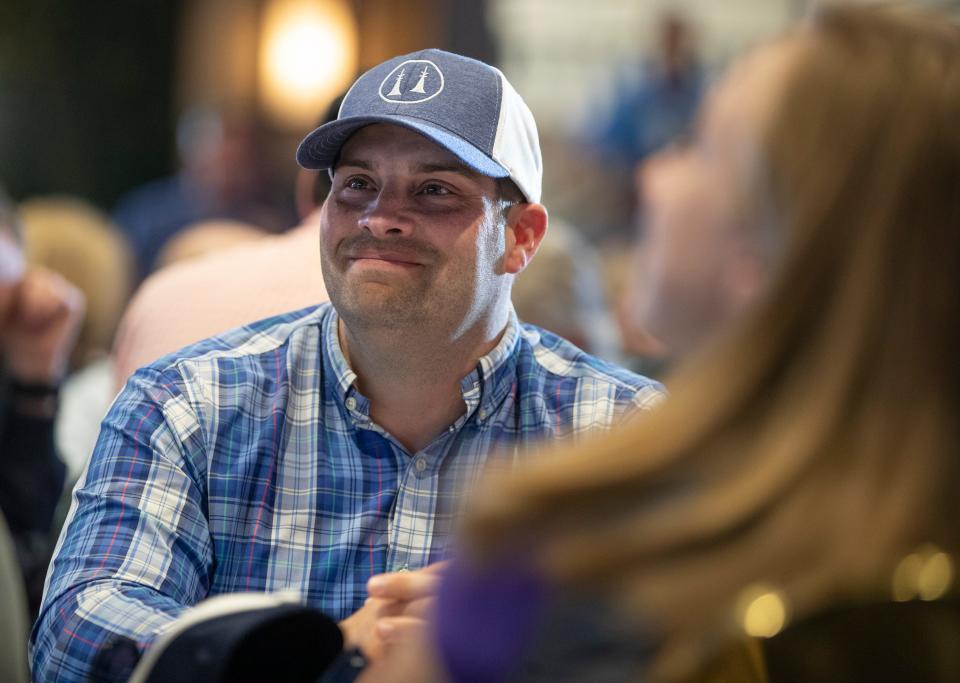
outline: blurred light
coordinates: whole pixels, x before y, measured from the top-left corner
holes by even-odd
[[[270,0],[265,9],[259,60],[259,71],[262,102],[269,115],[283,125],[300,129],[312,126],[334,98],[347,88],[354,78],[357,60],[357,33],[354,18],[346,3],[341,0]]]
[[[923,560],[917,552],[903,558],[898,564],[894,572],[893,579],[892,593],[895,601],[904,602],[915,598],[917,594],[918,577],[923,567]]]
[[[945,595],[953,580],[953,570],[951,558],[945,553],[937,552],[930,556],[927,560],[918,578],[918,594],[922,600],[935,600]]]
[[[935,600],[943,596],[949,589],[953,582],[954,572],[952,558],[935,546],[928,544],[907,556],[898,564],[893,576],[893,598],[898,601],[906,601],[918,598],[922,600]]]
[[[741,628],[749,636],[759,638],[769,638],[774,636],[783,629],[787,621],[787,608],[785,599],[780,592],[766,587],[753,585],[744,590],[738,601],[738,615]]]

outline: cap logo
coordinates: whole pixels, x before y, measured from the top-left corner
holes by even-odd
[[[390,72],[382,82],[379,89],[379,95],[384,101],[400,104],[414,104],[427,101],[439,95],[444,87],[444,75],[434,62],[427,60],[408,60],[401,63]]]

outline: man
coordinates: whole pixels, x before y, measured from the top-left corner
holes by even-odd
[[[63,487],[65,468],[54,447],[54,420],[57,410],[59,388],[84,315],[84,297],[78,289],[54,273],[26,265],[21,243],[20,224],[0,189],[0,508],[13,536],[26,588],[30,613],[35,616],[39,607],[45,569],[51,553],[50,535],[54,512]]]
[[[296,590],[308,604],[342,621],[346,640],[375,656],[377,644],[371,623],[387,601],[399,610],[423,599],[432,569],[409,572],[415,587],[408,596],[382,595],[366,604],[368,578],[384,571],[418,570],[443,559],[462,490],[494,452],[510,459],[542,440],[567,438],[611,424],[632,409],[651,406],[661,394],[653,382],[587,356],[556,336],[518,323],[509,300],[511,282],[533,257],[547,228],[547,214],[540,202],[541,162],[533,116],[500,72],[479,62],[435,49],[381,63],[358,79],[344,100],[338,120],[312,131],[297,151],[301,166],[332,171],[332,188],[320,214],[320,251],[325,284],[332,303],[278,316],[199,343],[138,371],[110,409],[88,470],[79,483],[32,640],[34,675],[39,680],[82,681],[97,658],[100,678],[125,680],[130,670],[116,660],[104,664],[104,651],[122,650],[134,660],[190,607],[210,596],[241,591]]]

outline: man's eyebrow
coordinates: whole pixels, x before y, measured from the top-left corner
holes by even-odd
[[[414,171],[420,173],[427,173],[448,172],[457,173],[471,179],[475,179],[482,175],[462,164],[456,163],[442,163],[434,162],[432,163],[426,163],[418,164],[414,167]]]
[[[470,179],[477,179],[482,175],[460,163],[452,162],[426,162],[416,164],[411,167],[412,172],[427,174],[445,172],[456,173]],[[343,167],[350,167],[363,169],[372,172],[374,169],[373,164],[366,160],[346,157],[339,159],[336,163],[336,168]]]

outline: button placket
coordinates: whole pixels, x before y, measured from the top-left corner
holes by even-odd
[[[394,567],[424,566],[429,558],[433,542],[434,518],[438,480],[431,477],[432,473],[425,456],[418,455],[413,457],[400,481],[396,503],[388,529],[390,539],[387,566]]]

